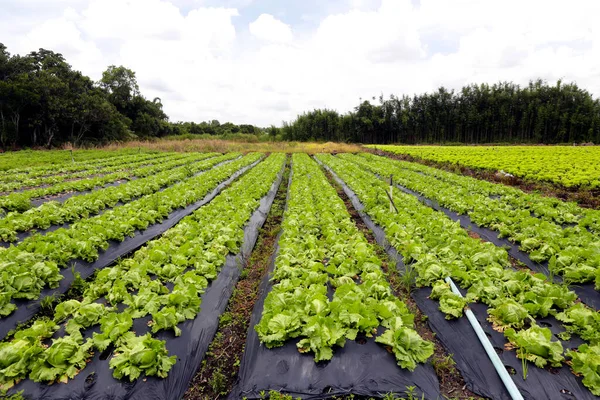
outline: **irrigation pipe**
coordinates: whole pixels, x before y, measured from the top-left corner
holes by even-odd
[[[465,313],[471,325],[484,348],[489,358],[492,362],[497,372],[513,400],[523,400],[523,397],[501,361],[489,340],[485,334],[479,323],[471,310],[467,307],[465,309]],[[444,280],[451,286],[452,292],[462,297],[462,295],[450,277],[448,277]]]

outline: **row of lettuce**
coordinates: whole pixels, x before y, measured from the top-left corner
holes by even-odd
[[[33,207],[32,200],[40,198],[62,194],[70,192],[81,192],[101,187],[108,184],[114,184],[120,181],[146,177],[151,175],[166,168],[172,168],[183,165],[197,157],[202,157],[205,155],[191,154],[170,154],[165,156],[161,155],[158,159],[137,161],[121,163],[117,168],[117,172],[95,175],[88,178],[67,180],[64,182],[47,186],[42,186],[21,191],[13,192],[0,198],[0,209],[7,211],[23,212]]]
[[[395,297],[381,268],[382,262],[352,220],[343,201],[339,197],[316,162],[304,154],[294,154],[292,164],[292,177],[275,266],[272,278],[273,285],[265,300],[261,320],[255,327],[261,342],[270,348],[281,346],[289,339],[300,338],[297,346],[300,353],[314,353],[314,361],[330,360],[333,356],[334,346],[343,347],[347,340],[355,340],[359,334],[368,337],[377,335],[375,341],[391,348],[400,366],[412,370],[416,368],[417,363],[426,361],[433,353],[433,344],[421,338],[414,328],[413,317],[405,304]],[[328,284],[335,289],[329,301]]]
[[[161,151],[139,147],[137,148],[119,148],[115,150],[98,149],[76,150],[32,150],[10,151],[0,154],[0,180],[4,177],[20,173],[31,174],[46,172],[46,175],[51,175],[54,171],[63,169],[67,172],[77,165],[91,165],[115,158],[120,157],[126,157],[142,153],[153,154],[157,154]]]
[[[60,272],[61,268],[68,266],[70,261],[79,260],[92,262],[99,258],[99,251],[108,249],[111,241],[121,242],[152,225],[163,221],[174,211],[200,201],[220,183],[224,181],[237,171],[258,161],[263,155],[252,153],[245,156],[223,164],[204,173],[189,176],[161,191],[146,195],[120,206],[110,209],[99,215],[79,220],[66,228],[61,228],[43,235],[35,235],[7,248],[0,248],[0,316],[8,316],[18,308],[12,299],[38,299],[43,288],[57,288],[63,277]],[[229,159],[235,158],[240,155],[230,154]]]
[[[370,147],[398,154],[409,155],[416,158],[438,162],[494,171],[502,171],[532,181],[539,181],[550,182],[567,187],[577,187],[595,189],[600,187],[600,147],[596,146],[450,146],[408,146],[386,145],[370,145]]]
[[[244,227],[263,197],[267,194],[284,165],[286,157],[282,154],[274,154],[265,159],[210,202],[183,219],[159,238],[151,241],[132,255],[111,267],[100,270],[87,284],[81,298],[66,300],[55,306],[51,318],[39,318],[28,328],[19,330],[9,339],[0,344],[0,386],[7,388],[27,378],[37,382],[65,382],[81,371],[93,356],[93,350],[102,351],[114,346],[109,364],[115,378],[134,380],[142,375],[166,377],[176,361],[176,355],[169,355],[165,342],[152,336],[161,330],[172,330],[177,337],[181,332],[180,325],[187,320],[195,319],[200,311],[201,297],[210,282],[216,278],[228,254],[238,252],[244,237]],[[144,334],[132,332],[133,320],[151,316],[150,331]],[[237,168],[259,158],[260,154],[252,154],[238,161]],[[64,335],[59,335],[59,324],[64,325]],[[100,332],[91,332],[91,328],[100,326]]]
[[[48,201],[37,207],[23,212],[11,212],[0,220],[0,239],[7,242],[16,242],[18,238],[17,234],[35,229],[46,229],[50,226],[73,222],[99,213],[107,208],[115,207],[119,203],[125,203],[142,196],[154,193],[179,181],[212,167],[217,164],[240,156],[240,154],[230,153],[223,155],[216,153],[194,153],[178,159],[131,171],[135,175],[143,178],[128,181],[116,186],[112,186],[71,197],[61,203],[56,201]]]
[[[575,373],[583,375],[583,382],[595,395],[600,395],[600,316],[597,311],[579,302],[576,294],[565,285],[555,284],[542,274],[535,274],[530,271],[512,269],[506,250],[470,237],[466,231],[444,214],[424,205],[415,197],[394,187],[393,196],[399,212],[390,214],[388,197],[389,185],[365,168],[363,163],[349,161],[347,156],[317,155],[318,159],[333,170],[356,194],[365,207],[365,212],[379,225],[383,228],[389,241],[402,255],[405,263],[416,271],[416,281],[419,286],[429,286],[433,288],[431,298],[439,301],[439,308],[450,319],[462,316],[464,307],[470,302],[480,302],[488,305],[489,319],[498,330],[503,331],[507,339],[517,350],[518,356],[534,363],[539,367],[558,366],[567,361]],[[566,340],[572,333],[580,336],[586,343],[573,350],[564,351],[561,341],[552,340],[551,330],[537,325],[536,318],[546,317],[550,315],[560,321],[565,329],[562,338]],[[465,299],[453,294],[444,280],[448,275],[468,293]]]
[[[144,153],[126,156],[114,157],[88,163],[81,164],[77,164],[76,168],[72,165],[75,171],[62,171],[62,167],[56,166],[50,170],[37,168],[37,170],[25,172],[16,172],[0,176],[0,193],[9,193],[13,191],[36,187],[46,185],[55,185],[66,181],[94,176],[95,175],[104,175],[132,168],[141,165],[148,165],[162,158],[176,155],[172,153],[162,153],[154,154]]]
[[[480,226],[490,228],[511,241],[519,244],[520,249],[528,254],[531,260],[538,263],[547,262],[549,269],[553,274],[562,276],[567,283],[584,283],[596,281],[596,288],[600,290],[600,211],[580,208],[574,204],[562,202],[558,199],[528,194],[516,189],[438,170],[418,164],[398,161],[363,153],[363,156],[345,155],[341,157],[382,176],[392,174],[397,183],[424,196],[457,213],[468,215],[472,222]]]
[[[493,185],[409,163],[400,163],[369,155],[317,155],[317,159],[332,170],[358,195],[370,217],[385,230],[387,238],[416,272],[418,285],[432,287],[432,296],[448,319],[461,317],[466,304],[477,301],[488,305],[489,319],[516,349],[518,356],[540,367],[563,365],[566,361],[593,393],[600,396],[600,317],[597,311],[582,304],[567,286],[555,284],[543,275],[512,269],[506,250],[470,237],[460,225],[397,188],[392,189],[398,213],[389,213],[388,185],[381,177],[392,173],[399,183],[472,218],[475,223],[481,222],[486,210],[495,212],[496,224],[486,225],[517,238],[516,234],[535,234],[534,224],[560,228],[563,240],[551,241],[554,252],[549,258],[551,268],[564,264],[565,251],[576,251],[580,261],[583,250],[574,250],[577,234],[593,248],[598,232],[589,215],[550,200],[537,201],[511,189],[505,192]],[[179,336],[182,323],[199,315],[201,294],[224,266],[226,254],[239,252],[244,227],[285,162],[284,154],[269,156],[209,203],[127,258],[98,272],[87,284],[83,296],[56,304],[51,318],[41,318],[0,343],[0,387],[7,388],[27,377],[37,382],[65,381],[76,375],[97,352],[115,347],[109,364],[116,378],[134,380],[143,374],[165,378],[176,360],[153,335],[169,329]],[[431,356],[434,344],[422,339],[414,329],[412,313],[393,294],[374,250],[354,224],[344,205],[316,162],[303,154],[293,155],[293,171],[272,282],[257,329],[259,339],[269,348],[281,346],[289,339],[299,338],[298,351],[314,353],[315,362],[332,359],[334,348],[363,334],[392,349],[399,366],[412,370]],[[85,214],[85,202],[61,205],[51,212],[56,221],[79,221],[43,236],[35,235],[8,249],[0,249],[0,315],[10,315],[17,308],[14,299],[38,299],[43,288],[56,287],[63,278],[59,270],[75,260],[95,261],[111,240],[120,241],[166,218],[173,211],[196,202],[237,171],[259,161],[261,154],[231,154],[182,157],[186,164],[122,185],[123,191],[103,189],[90,199],[90,215],[110,206],[116,206],[93,218]],[[549,329],[537,325],[536,318],[554,316],[565,327],[562,340],[576,334],[586,343],[566,353],[560,340],[554,340]],[[443,279],[450,275],[467,293],[466,299],[454,295]],[[135,319],[151,317],[148,334],[131,331]],[[564,222],[579,225],[563,227]],[[89,329],[100,326],[99,333]],[[122,205],[114,205],[139,197]]]

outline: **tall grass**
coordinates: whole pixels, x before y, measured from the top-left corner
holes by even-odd
[[[275,152],[295,153],[300,152],[312,154],[324,152],[325,153],[359,152],[365,150],[360,146],[355,144],[337,143],[329,142],[325,143],[305,142],[250,142],[234,140],[212,139],[176,139],[172,137],[166,140],[146,141],[133,141],[122,143],[116,143],[106,146],[105,149],[112,150],[126,148],[141,148],[150,150],[173,151],[183,152],[187,151],[210,152],[229,152],[233,151],[242,152],[262,152],[266,153]]]

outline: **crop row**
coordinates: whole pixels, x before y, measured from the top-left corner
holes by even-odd
[[[186,179],[160,192],[147,195],[121,206],[108,210],[100,215],[76,222],[67,229],[62,228],[43,235],[35,235],[24,240],[17,245],[4,249],[0,249],[0,316],[10,315],[17,307],[10,299],[38,299],[42,287],[57,287],[63,277],[60,273],[60,267],[65,267],[69,261],[77,259],[92,262],[98,258],[100,250],[107,249],[111,240],[121,242],[128,236],[134,236],[137,230],[145,230],[148,226],[166,219],[173,210],[183,208],[200,200],[216,186],[241,168],[249,165],[261,158],[261,154],[252,153],[242,158],[217,167],[206,172]]]
[[[134,380],[143,374],[164,378],[175,363],[177,356],[169,356],[164,342],[151,336],[162,330],[173,330],[178,337],[180,331],[178,325],[197,316],[200,310],[201,296],[210,282],[216,278],[229,253],[237,254],[244,237],[244,226],[272,185],[285,162],[285,154],[274,154],[258,165],[209,203],[182,220],[158,239],[149,242],[130,257],[121,261],[112,267],[101,270],[87,286],[81,299],[63,301],[54,308],[53,319],[39,319],[29,328],[18,331],[11,340],[0,344],[0,386],[9,387],[27,377],[37,382],[65,382],[77,374],[91,357],[93,350],[103,351],[110,346],[115,347],[109,364],[116,378]],[[148,316],[152,317],[148,325],[153,333],[139,335],[131,331],[133,320]],[[52,337],[61,323],[65,326],[65,336],[53,338],[50,346],[45,346],[44,341]],[[86,329],[99,325],[101,330],[92,334]]]
[[[0,182],[4,183],[55,175],[68,174],[95,169],[113,166],[136,160],[157,159],[174,154],[163,152],[145,152],[137,154],[122,154],[112,155],[108,157],[99,158],[78,162],[67,162],[56,164],[48,163],[35,167],[28,167],[16,168],[0,172]],[[27,160],[34,163],[36,160]],[[35,153],[34,158],[39,155]]]
[[[0,183],[0,192],[5,193],[26,188],[30,188],[53,185],[70,180],[74,180],[88,177],[104,175],[137,167],[151,164],[165,157],[172,157],[173,154],[164,153],[155,155],[151,154],[143,154],[127,157],[129,158],[114,160],[101,166],[92,166],[84,170],[71,173],[56,174],[37,177],[33,177],[26,173],[6,176],[3,182]]]
[[[536,217],[560,224],[578,224],[583,227],[593,228],[595,224],[599,223],[600,215],[598,211],[580,207],[574,202],[566,202],[554,197],[545,196],[535,193],[527,193],[517,188],[481,180],[431,167],[419,163],[400,161],[395,160],[392,165],[396,168],[401,168],[438,179],[445,182],[466,187],[476,193],[499,199],[507,206],[531,211]],[[366,153],[360,155],[370,160],[378,160],[382,158]],[[596,230],[600,233],[600,226],[596,225]],[[384,157],[384,160],[392,161]]]
[[[507,339],[517,350],[518,356],[533,362],[537,367],[560,366],[565,360],[565,355],[569,358],[573,371],[584,376],[584,384],[596,395],[600,394],[600,381],[598,375],[600,364],[600,314],[579,302],[576,294],[563,285],[553,284],[545,275],[511,269],[507,253],[504,249],[472,238],[455,222],[442,213],[435,211],[419,202],[416,198],[397,189],[392,190],[398,213],[389,212],[388,186],[363,167],[339,157],[319,154],[318,159],[328,166],[354,191],[365,207],[364,211],[379,225],[383,228],[389,241],[401,254],[407,267],[415,271],[417,285],[433,287],[431,298],[438,300],[440,309],[448,319],[460,317],[465,306],[470,302],[481,302],[489,306],[488,311],[489,319],[497,329],[503,331]],[[569,334],[577,334],[586,342],[577,349],[564,352],[561,341],[553,341],[550,329],[538,326],[535,319],[550,315],[562,322],[566,332],[562,337],[566,340]],[[443,279],[449,276],[468,292],[465,299],[454,295]]]
[[[589,147],[557,146],[498,146],[494,147],[480,146],[418,146],[372,145],[368,146],[398,154],[405,154],[422,159],[496,171],[503,171],[529,180],[553,182],[567,187],[600,188],[600,149],[596,146]]]
[[[171,163],[160,164],[154,167],[154,174],[116,186],[111,186],[67,199],[64,203],[52,202],[47,202],[36,208],[28,210],[22,213],[13,212],[7,214],[5,218],[0,219],[0,239],[13,242],[17,240],[17,233],[35,228],[46,229],[51,226],[71,222],[94,215],[107,208],[113,207],[120,202],[124,203],[141,196],[157,192],[161,189],[211,167],[221,162],[242,156],[238,153],[231,153],[221,156],[217,153],[206,153],[193,157],[188,157],[183,160],[186,164],[179,167],[175,166]]]
[[[529,254],[529,258],[536,262],[548,261],[550,271],[554,274],[563,276],[566,282],[584,283],[596,280],[596,286],[600,289],[600,236],[590,232],[584,226],[575,226],[563,227],[559,224],[537,218],[531,215],[529,210],[515,207],[502,198],[490,198],[485,189],[477,189],[485,185],[474,179],[465,179],[456,175],[454,180],[447,176],[444,181],[406,169],[396,162],[382,157],[372,156],[362,157],[344,154],[342,157],[378,174],[393,174],[396,182],[409,189],[417,192],[447,208],[460,214],[467,214],[473,223],[497,231],[501,236],[519,244],[521,249]]]
[[[425,362],[433,353],[433,344],[422,339],[414,329],[413,317],[404,303],[395,297],[381,269],[381,262],[372,247],[354,224],[343,203],[317,164],[305,154],[294,154],[293,159],[292,179],[289,191],[287,207],[282,225],[283,233],[279,241],[279,250],[272,279],[275,283],[265,300],[261,321],[255,328],[261,341],[269,348],[280,346],[289,338],[302,338],[296,345],[301,353],[313,352],[315,361],[332,359],[334,346],[344,346],[346,340],[355,340],[359,333],[369,337],[385,331],[374,340],[391,348],[400,366],[413,370],[419,362]],[[328,283],[335,289],[331,301],[328,297]]]
[[[31,199],[73,191],[79,192],[92,189],[121,180],[130,179],[133,177],[144,177],[152,175],[158,171],[183,165],[192,160],[201,159],[205,157],[203,154],[175,154],[158,160],[153,165],[148,165],[144,164],[136,168],[129,170],[125,170],[91,178],[64,182],[51,186],[31,189],[20,192],[15,192],[0,198],[0,208],[9,211],[25,211],[32,207]]]

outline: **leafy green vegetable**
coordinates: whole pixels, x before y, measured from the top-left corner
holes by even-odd
[[[540,368],[544,367],[548,364],[555,367],[559,367],[564,359],[563,352],[563,347],[560,341],[551,341],[552,335],[550,329],[534,325],[529,328],[518,332],[511,328],[506,329],[505,334],[511,344],[518,348],[517,354],[519,358],[525,358],[530,361]]]
[[[11,341],[0,343],[0,389],[7,389],[11,387],[19,381],[27,377],[32,364],[37,363],[42,354],[45,350],[41,340],[51,337],[54,332],[59,328],[53,321],[42,318],[35,321],[31,327],[16,332],[14,337]]]
[[[551,222],[561,219],[551,208],[561,209],[561,215],[574,214],[571,206],[565,206],[560,201],[539,199],[540,207],[536,205],[539,197],[530,197],[490,184],[481,184],[477,181],[416,164],[398,162],[371,155],[340,154],[336,156],[321,154],[315,157],[325,164],[351,188],[365,206],[363,210],[376,223],[384,228],[388,240],[417,274],[416,279],[417,285],[433,286],[431,298],[440,300],[440,306],[451,316],[452,312],[462,310],[461,305],[443,299],[450,291],[441,279],[449,276],[464,289],[468,289],[468,301],[477,301],[489,305],[489,319],[495,324],[495,328],[521,341],[518,354],[543,364],[543,359],[549,359],[548,363],[559,363],[562,356],[561,344],[546,338],[549,331],[519,331],[539,317],[554,315],[564,323],[568,333],[576,333],[593,345],[599,341],[600,324],[597,311],[582,304],[575,304],[578,296],[565,285],[554,284],[545,275],[512,270],[506,250],[470,237],[465,229],[445,215],[422,203],[415,197],[400,190],[392,189],[398,212],[389,213],[389,199],[383,193],[390,190],[389,185],[376,175],[387,176],[392,172],[396,182],[435,200],[441,205],[462,213],[467,213],[475,223],[486,225],[519,242],[530,239],[527,243],[533,255],[550,259],[551,268],[561,269],[566,277],[569,273],[578,271],[585,272],[592,265],[598,266],[598,242],[579,227],[567,228],[553,226]],[[532,217],[531,212],[540,213],[545,217]],[[600,281],[600,273],[594,270],[595,277]]]
[[[560,313],[556,314],[556,319],[563,322],[568,332],[577,334],[583,339],[589,341],[594,344],[600,343],[600,330],[598,329],[600,326],[600,315],[597,311],[593,310],[581,303],[577,303]]]
[[[386,330],[381,336],[376,337],[376,342],[384,344],[390,347],[395,356],[398,363],[402,368],[406,368],[412,371],[416,368],[416,364],[424,362],[433,355],[434,349],[433,343],[424,340],[419,336],[417,332],[410,328],[400,325]]]
[[[591,346],[584,344],[579,346],[576,351],[570,349],[567,353],[567,356],[571,358],[571,368],[575,373],[583,375],[583,383],[595,396],[600,396],[600,346],[598,345]]]
[[[334,355],[335,347],[343,347],[347,340],[355,340],[359,333],[369,337],[376,336],[379,326],[387,328],[386,332],[375,340],[392,347],[400,366],[414,370],[417,362],[423,362],[433,353],[433,345],[421,339],[413,328],[414,318],[405,305],[395,297],[381,269],[381,263],[374,250],[354,224],[343,203],[318,166],[306,155],[294,155],[292,177],[288,199],[288,205],[282,225],[283,233],[279,241],[279,250],[272,279],[275,283],[265,300],[261,321],[255,327],[260,341],[270,348],[281,346],[289,339],[300,338],[296,346],[301,353],[314,352],[314,361],[330,360]],[[327,295],[329,282],[335,289],[332,300]]]
[[[86,364],[86,360],[91,357],[90,350],[92,346],[91,339],[84,342],[78,341],[71,336],[65,336],[65,337],[53,340],[52,345],[41,353],[39,358],[35,361],[31,367],[30,378],[36,382],[53,382],[57,380],[61,382],[67,382],[68,378],[72,379]]]
[[[94,347],[103,352],[112,343],[117,343],[119,338],[129,331],[133,324],[132,316],[128,312],[118,313],[112,312],[103,316],[100,321],[101,325],[101,333],[94,332],[93,337],[93,343]]]
[[[115,356],[111,359],[109,364],[113,370],[113,376],[118,379],[122,379],[126,377],[131,381],[136,380],[142,373],[148,376],[157,376],[164,379],[176,361],[176,356],[169,356],[164,341],[154,339],[148,334],[141,336],[137,336],[132,332],[127,332],[120,340],[120,344],[114,351]]]
[[[469,302],[473,295],[463,297],[453,293],[449,285],[443,281],[439,281],[433,285],[432,293],[429,297],[433,300],[439,300],[439,308],[445,315],[446,319],[458,318],[462,316],[465,308]]]

